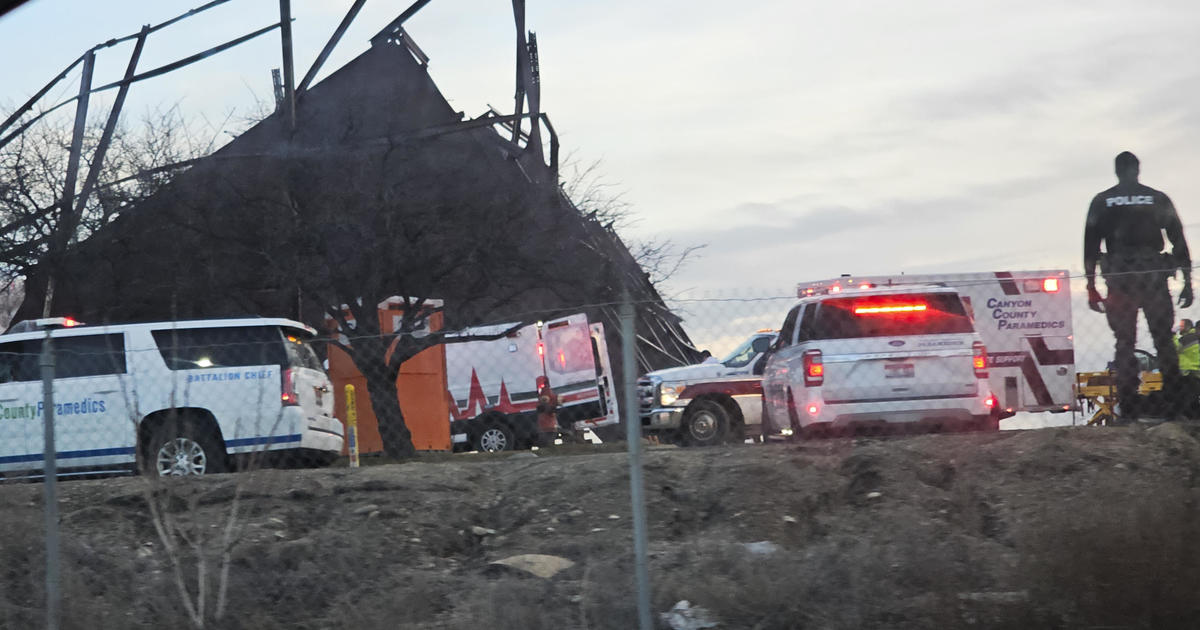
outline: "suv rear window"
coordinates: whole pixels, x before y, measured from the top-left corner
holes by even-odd
[[[285,345],[288,358],[288,365],[292,367],[300,367],[324,371],[323,364],[312,347],[306,342],[304,338],[297,334],[289,332],[286,336],[287,343]]]
[[[154,330],[152,334],[162,356],[168,367],[173,370],[213,368],[236,366],[287,365],[289,360],[280,328],[273,326],[246,326],[239,327],[189,328]]]
[[[821,302],[812,326],[811,334],[813,339],[835,339],[894,336],[969,333],[974,331],[973,326],[958,295],[951,293],[915,293],[836,298]]]

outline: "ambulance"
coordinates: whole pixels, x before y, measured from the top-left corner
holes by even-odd
[[[603,324],[591,321],[582,313],[529,325],[504,324],[470,328],[448,335],[445,350],[447,394],[453,449],[491,452],[548,445],[556,440],[581,440],[586,430],[619,424],[620,418]],[[500,339],[454,342],[454,337],[492,336],[507,331]],[[539,415],[549,416],[549,426],[539,425]],[[545,398],[553,396],[553,404]]]
[[[588,430],[619,425],[620,417],[604,325],[590,320],[585,312],[532,323],[516,322],[475,326],[445,333],[445,343],[435,344],[402,363],[396,381],[396,394],[415,449],[419,451],[507,451],[582,439]],[[346,351],[331,345],[328,355],[328,372],[334,384],[338,410],[346,408],[346,385],[368,394],[367,382]],[[357,406],[356,445],[361,454],[381,453],[384,449],[378,422],[367,395],[361,395]],[[381,333],[389,335],[399,328],[407,301],[394,296],[378,305]],[[423,327],[416,335],[444,330],[444,314],[441,300],[424,300]],[[335,323],[327,317],[327,326],[332,334],[340,334]]]

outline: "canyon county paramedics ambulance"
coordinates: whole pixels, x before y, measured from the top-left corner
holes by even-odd
[[[1074,403],[1073,389],[1075,374],[1069,273],[1065,270],[1036,270],[881,276],[844,276],[836,279],[798,284],[798,297],[848,288],[923,284],[951,287],[959,293],[987,350],[989,384],[1002,412],[1063,412],[1071,409]]]

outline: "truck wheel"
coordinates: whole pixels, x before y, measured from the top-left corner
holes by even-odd
[[[516,440],[515,435],[511,428],[506,424],[497,420],[490,420],[485,423],[475,438],[474,444],[475,450],[482,452],[496,452],[514,450],[516,446]]]
[[[729,432],[730,424],[729,413],[719,404],[710,400],[697,400],[690,405],[683,419],[682,436],[685,445],[698,446],[709,446],[719,444],[725,441]]]
[[[197,476],[225,472],[227,468],[227,456],[216,437],[212,428],[191,419],[185,418],[177,420],[169,420],[155,429],[148,443],[143,468],[144,472],[162,477],[171,476]]]

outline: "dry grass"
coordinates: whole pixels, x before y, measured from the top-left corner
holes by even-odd
[[[962,624],[955,606],[956,576],[962,572],[961,566],[932,548],[920,558],[906,558],[907,552],[892,546],[845,539],[814,544],[802,550],[781,550],[769,555],[752,554],[740,545],[713,546],[677,555],[666,570],[657,571],[657,610],[667,610],[677,601],[685,599],[704,608],[728,626],[769,630],[811,627],[832,629],[954,627]]]
[[[1200,628],[1200,489],[1152,487],[1101,487],[1089,496],[1048,512],[1018,530],[1018,545],[1022,552],[1022,571],[1033,599],[1045,613],[1044,620],[1072,627],[1153,628]]]
[[[1200,628],[1200,527],[1200,462],[1189,451],[1118,432],[999,437],[981,447],[969,436],[829,445],[804,449],[740,448],[651,452],[647,467],[655,614],[684,598],[710,611],[725,629],[974,628]],[[623,630],[636,626],[625,461],[618,455],[513,459],[461,457],[434,464],[348,470],[276,471],[174,484],[158,498],[162,510],[180,518],[196,518],[196,532],[218,532],[239,481],[247,481],[245,529],[232,553],[228,615],[213,627],[225,629],[554,629]],[[122,628],[188,625],[167,557],[151,524],[140,479],[63,483],[64,628]],[[17,484],[0,493],[0,629],[44,625],[40,486]],[[576,566],[549,580],[494,570],[489,561],[519,553],[551,553],[576,561]],[[773,554],[752,554],[742,543],[765,540],[779,545]],[[474,525],[496,530],[485,537],[470,532]]]

